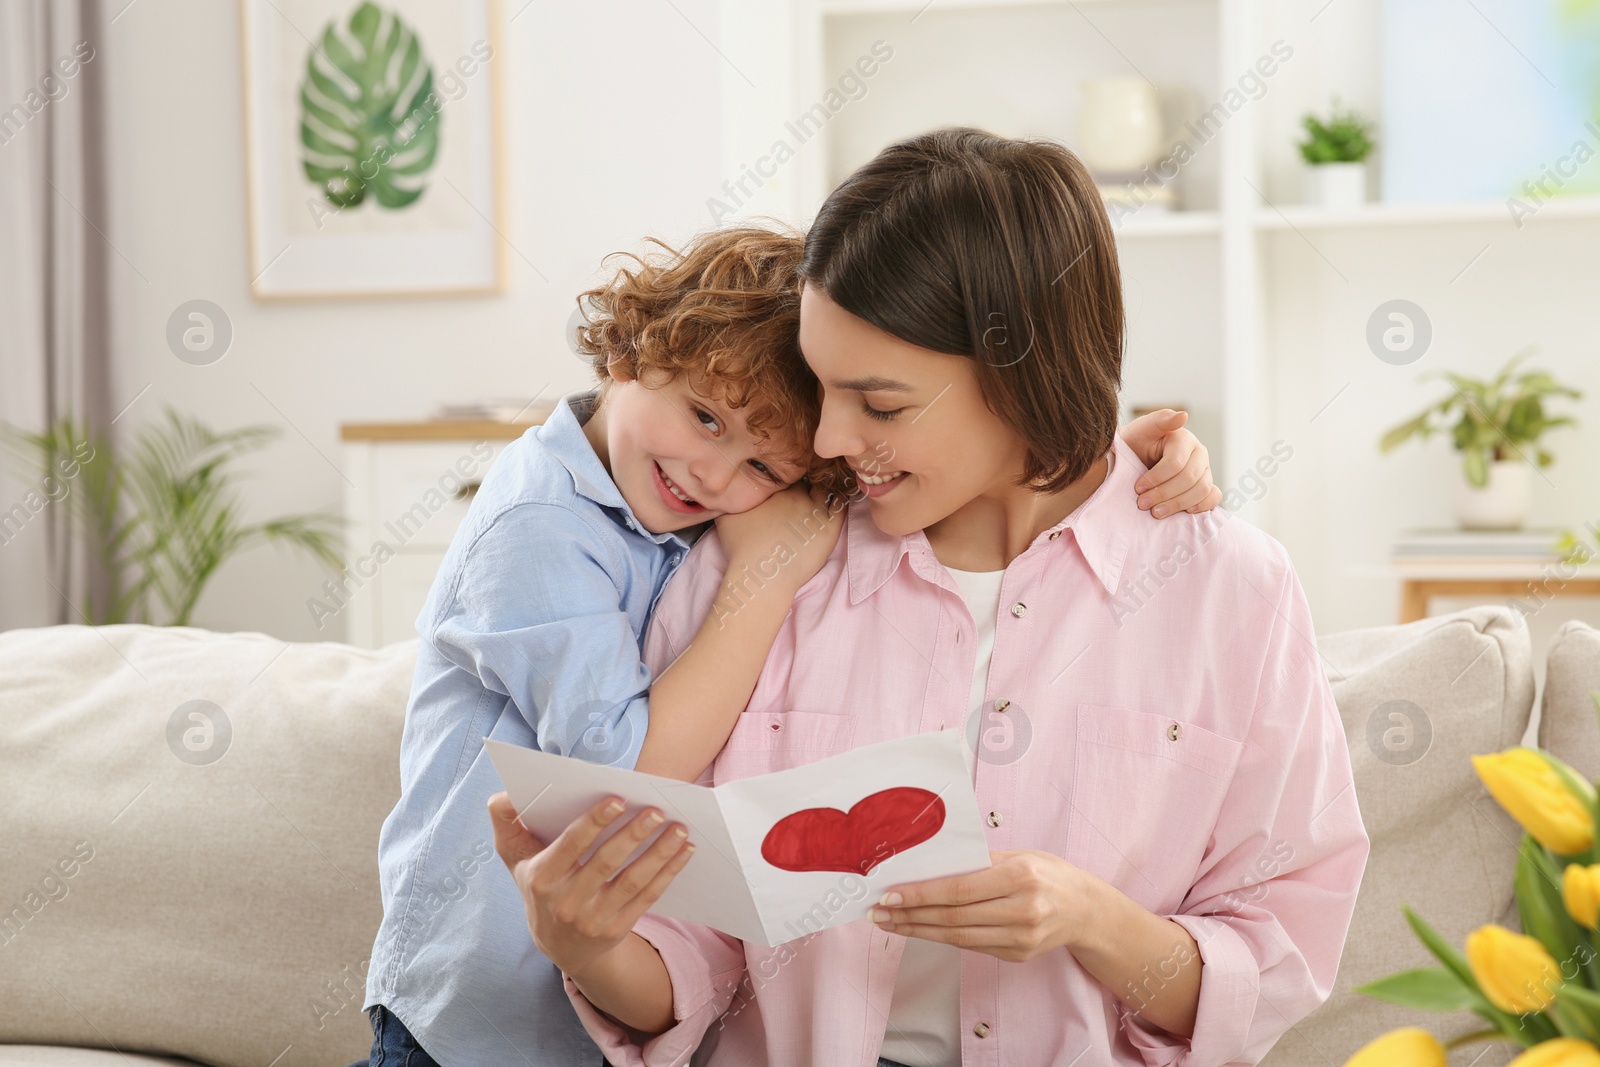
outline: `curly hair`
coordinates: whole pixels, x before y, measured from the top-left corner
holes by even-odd
[[[751,434],[774,443],[778,455],[806,469],[806,481],[830,491],[848,493],[848,468],[842,460],[820,460],[811,449],[820,414],[818,384],[799,352],[798,331],[801,288],[798,270],[804,251],[804,236],[798,232],[736,227],[704,232],[678,250],[655,238],[646,238],[660,250],[652,254],[615,253],[633,262],[617,269],[609,281],[578,296],[582,320],[576,331],[578,351],[589,357],[603,390],[610,381],[670,381],[686,374],[693,389],[743,412]]]

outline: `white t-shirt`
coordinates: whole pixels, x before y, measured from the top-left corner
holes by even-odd
[[[915,937],[907,939],[893,994],[881,1057],[914,1067],[961,1067],[960,989],[961,949]],[[975,709],[984,700],[988,671],[992,657],[1004,571],[972,572],[949,569],[975,621],[977,648],[968,708]]]

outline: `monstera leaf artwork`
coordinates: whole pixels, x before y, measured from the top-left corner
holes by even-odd
[[[309,52],[300,97],[304,174],[320,187],[327,200],[341,209],[359,206],[370,193],[379,207],[403,209],[421,197],[438,154],[441,114],[425,104],[433,89],[433,73],[415,33],[393,14],[365,1],[355,8],[344,25],[332,20]]]

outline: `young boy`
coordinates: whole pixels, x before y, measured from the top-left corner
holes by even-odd
[[[382,828],[379,851],[384,914],[369,966],[366,1001],[375,1033],[371,1063],[599,1065],[602,1057],[573,1013],[558,971],[533,948],[520,893],[495,860],[486,802],[501,788],[482,737],[691,781],[713,760],[746,704],[795,593],[831,555],[842,521],[823,493],[845,488],[842,465],[820,462],[810,452],[818,414],[817,388],[797,350],[801,236],[730,228],[706,234],[683,249],[618,271],[610,283],[579,298],[591,315],[579,335],[600,380],[599,390],[565,396],[548,422],[508,446],[482,483],[417,621],[421,644],[401,748],[401,798]],[[648,613],[665,583],[709,521],[716,521],[732,574],[758,570],[760,588],[725,582],[720,605],[672,668],[653,680],[640,658]],[[1128,429],[1141,458],[1167,455],[1148,495],[1173,507],[1212,505],[1215,493],[1191,433],[1166,438],[1178,423],[1146,418]]]

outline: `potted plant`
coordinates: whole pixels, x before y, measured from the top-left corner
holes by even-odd
[[[1380,451],[1387,453],[1409,439],[1448,431],[1456,450],[1461,453],[1463,476],[1456,489],[1457,523],[1464,529],[1518,529],[1525,523],[1530,500],[1530,470],[1551,465],[1554,457],[1538,443],[1549,429],[1575,424],[1571,417],[1547,415],[1544,402],[1550,397],[1581,398],[1581,392],[1557,382],[1549,372],[1538,370],[1514,371],[1531,350],[1517,353],[1492,380],[1481,380],[1446,371],[1436,372],[1451,384],[1451,394],[1391,429],[1380,439]]]
[[[1362,204],[1366,199],[1366,160],[1373,148],[1373,123],[1352,109],[1340,109],[1336,101],[1326,121],[1309,112],[1301,120],[1307,137],[1298,146],[1304,160],[1310,165],[1309,200],[1322,207],[1347,207]]]
[[[1409,925],[1441,966],[1412,969],[1357,987],[1357,993],[1423,1011],[1475,1013],[1486,1026],[1444,1045],[1425,1029],[1410,1026],[1378,1037],[1345,1062],[1345,1067],[1445,1067],[1447,1049],[1485,1041],[1507,1043],[1519,1050],[1511,1067],[1593,1067],[1600,1062],[1600,959],[1596,940],[1600,919],[1600,858],[1596,842],[1597,789],[1571,766],[1538,748],[1516,747],[1497,754],[1472,756],[1474,767],[1490,794],[1524,828],[1514,882],[1520,933],[1491,923],[1467,936],[1463,952],[1444,939],[1415,911],[1403,909]],[[1600,712],[1600,693],[1590,695]]]
[[[168,408],[164,420],[142,430],[122,456],[111,443],[68,415],[40,433],[28,433],[0,423],[0,445],[33,476],[43,472],[82,540],[109,577],[109,602],[82,605],[82,617],[94,625],[134,622],[188,625],[202,592],[218,569],[238,552],[259,543],[279,543],[312,554],[333,569],[342,568],[340,517],[324,514],[290,515],[260,523],[244,523],[231,467],[244,455],[262,448],[279,433],[273,426],[250,426],[220,432]]]

